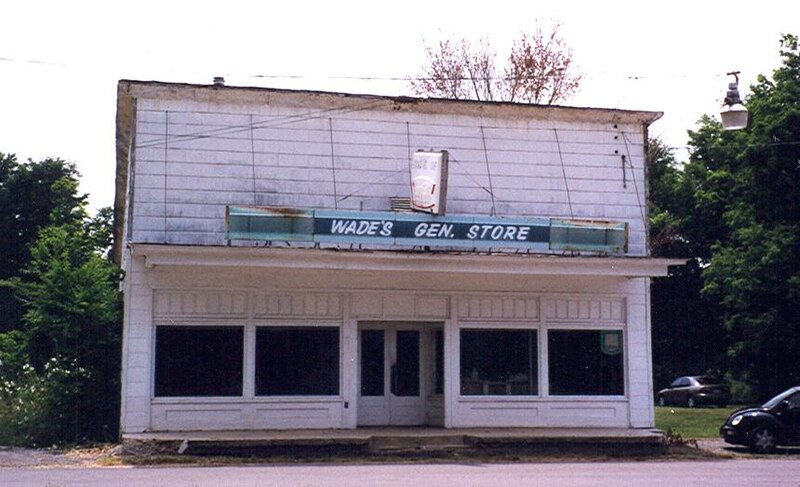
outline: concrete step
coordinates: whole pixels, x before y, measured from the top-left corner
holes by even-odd
[[[401,435],[381,436],[377,435],[371,437],[369,443],[369,451],[376,453],[388,453],[422,451],[450,451],[468,448],[463,435],[431,435],[411,436]]]

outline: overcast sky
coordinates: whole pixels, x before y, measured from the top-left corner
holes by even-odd
[[[741,70],[740,88],[744,97],[758,74],[770,74],[779,64],[779,40],[782,33],[800,34],[800,1],[768,0],[745,2],[703,0],[659,2],[611,0],[601,1],[542,0],[474,2],[458,1],[268,1],[220,0],[216,2],[155,0],[118,1],[6,0],[0,6],[0,152],[17,154],[20,160],[57,156],[77,163],[82,174],[81,191],[89,193],[92,208],[112,205],[114,194],[116,81],[122,79],[209,83],[215,75],[225,76],[228,85],[274,87],[391,95],[410,94],[405,77],[419,74],[425,61],[424,43],[435,44],[443,37],[489,39],[493,48],[503,54],[520,31],[530,31],[538,22],[557,23],[584,78],[580,92],[564,105],[663,111],[666,115],[650,128],[685,160],[686,133],[702,114],[717,114],[728,80],[726,71]]]

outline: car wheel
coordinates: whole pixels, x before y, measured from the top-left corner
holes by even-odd
[[[689,396],[687,399],[687,407],[692,408],[696,407],[696,402],[693,396]]]
[[[663,395],[659,395],[657,399],[657,402],[658,406],[662,407],[666,406],[666,401],[664,396]]]
[[[776,450],[778,437],[776,433],[772,428],[766,427],[759,427],[751,432],[749,444],[751,450],[756,453],[772,453]]]

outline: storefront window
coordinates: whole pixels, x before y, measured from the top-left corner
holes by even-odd
[[[175,326],[156,326],[155,366],[155,397],[222,396],[241,396],[243,379],[243,327]]]
[[[443,330],[435,330],[434,335],[434,347],[435,367],[433,391],[434,394],[444,394],[444,335]]]
[[[460,335],[460,390],[462,395],[534,395],[538,394],[537,365],[537,332],[533,330],[504,330],[462,329]]]
[[[339,395],[339,329],[335,327],[261,327],[256,330],[256,368],[255,379],[256,395],[267,396]]]
[[[622,331],[582,330],[550,330],[548,334],[549,381],[550,395],[624,395],[624,381],[622,343]]]
[[[384,330],[370,329],[361,330],[361,396],[384,396]]]

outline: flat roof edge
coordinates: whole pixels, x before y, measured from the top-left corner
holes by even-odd
[[[454,99],[380,95],[324,91],[245,86],[214,85],[123,79],[118,81],[118,93],[124,92],[132,96],[139,97],[185,98],[188,91],[196,99],[207,101],[217,98],[223,101],[259,96],[286,101],[296,99],[356,100],[373,101],[376,109],[387,108],[394,110],[427,111],[450,113],[447,107],[460,107],[462,114],[476,114],[501,117],[518,116],[527,116],[534,119],[539,119],[555,115],[560,118],[584,121],[631,123],[649,125],[663,116],[663,112],[591,107],[582,107],[558,105],[537,105],[524,103],[493,101],[459,100]],[[585,117],[577,116],[582,113]]]

